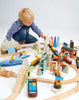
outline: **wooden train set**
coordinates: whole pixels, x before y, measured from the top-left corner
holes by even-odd
[[[6,49],[3,51],[1,47],[0,49],[1,53],[0,57],[5,57],[9,56],[16,55],[20,53],[22,52],[17,52],[8,54],[8,49]],[[28,47],[29,46],[34,46],[38,44],[35,43],[31,43],[33,44],[26,44],[20,45],[19,49],[17,47],[17,50],[24,48]],[[34,50],[30,50],[25,53],[36,52],[35,48]],[[16,48],[16,46],[13,47]],[[5,52],[5,54],[2,53]],[[11,48],[12,48],[12,47],[11,46]]]
[[[70,65],[70,67],[74,68],[74,69],[77,73],[76,77],[72,79],[63,81],[62,83],[64,84],[68,84],[72,83],[77,82],[77,86],[74,88],[68,91],[58,95],[50,97],[44,100],[58,100],[59,99],[60,100],[64,98],[68,97],[68,96],[73,94],[79,92],[79,69],[76,68],[76,65],[72,65],[74,64]],[[29,68],[25,68],[20,77],[21,77],[21,81],[19,77],[19,79],[16,87],[15,88],[14,92],[10,95],[12,96],[10,96],[4,100],[13,100],[19,95],[21,87],[24,77],[24,76],[27,72],[27,69]],[[54,80],[47,79],[34,77],[30,77],[30,78],[35,79],[37,79],[37,81],[42,82],[53,84]],[[19,82],[19,86],[18,84]]]
[[[32,78],[33,79],[37,79],[37,81],[42,82],[53,84],[54,82],[54,80],[41,78],[37,77],[29,77],[27,76],[28,72],[28,71],[30,67],[28,67],[24,68],[24,69],[21,73],[18,80],[15,88],[12,94],[7,98],[4,100],[15,100],[15,99],[19,94],[21,90],[22,86],[24,83],[24,79]],[[70,64],[69,66],[73,68],[76,72],[77,74],[73,79],[67,80],[62,81],[62,84],[68,84],[76,82],[77,84],[78,85],[74,88],[68,91],[58,95],[50,97],[44,100],[58,100],[59,99],[60,100],[64,98],[77,92],[79,92],[79,69],[77,69],[76,65]],[[74,54],[77,58],[77,51],[75,50],[74,52],[76,53],[72,53],[71,57],[71,59],[73,55],[74,57]],[[58,56],[57,51],[52,48],[53,52],[56,56]],[[5,55],[0,55],[0,57],[10,56],[14,54],[7,54]],[[23,45],[20,47],[23,47],[32,45],[36,45],[36,43],[32,44]],[[17,53],[13,53],[15,54],[19,54],[21,52],[15,52]],[[29,51],[32,52],[36,52],[36,50],[32,50],[34,51]],[[32,61],[31,65],[34,65]],[[38,56],[37,59],[40,59]],[[63,50],[64,49],[60,50],[63,51]],[[58,59],[58,57],[55,58]],[[69,53],[71,53],[70,51]]]

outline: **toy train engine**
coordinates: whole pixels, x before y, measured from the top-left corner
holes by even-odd
[[[53,47],[53,43],[51,42],[49,42],[48,46],[50,47],[52,52],[53,52],[52,57],[53,60],[58,60],[58,50],[57,52],[56,48]]]
[[[58,50],[54,51],[54,55],[58,56],[58,51],[56,51]]]
[[[53,45],[53,43],[51,42],[49,42],[48,46],[51,48]]]
[[[52,54],[52,58],[55,62],[56,61],[58,60],[58,56]]]
[[[36,58],[31,62],[31,66],[33,66],[37,64],[38,62],[39,64],[39,59],[40,61],[41,57],[35,56]]]

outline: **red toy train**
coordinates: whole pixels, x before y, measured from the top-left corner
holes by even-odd
[[[63,57],[63,60],[67,62],[65,63],[72,64],[72,61],[66,57]]]

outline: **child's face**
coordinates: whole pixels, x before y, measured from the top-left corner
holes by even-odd
[[[31,22],[25,22],[27,23],[22,22],[24,25],[29,26],[33,23]]]

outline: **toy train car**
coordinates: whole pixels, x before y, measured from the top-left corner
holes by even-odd
[[[58,56],[58,50],[57,52],[56,48],[52,47],[51,49],[54,54],[54,55]]]
[[[53,47],[53,43],[51,42],[49,42],[48,46],[50,47],[52,52],[53,52],[52,58],[54,59],[52,60],[58,60],[58,50],[57,52],[56,48]]]
[[[54,60],[58,60],[58,56],[56,55],[52,55],[52,59]]]
[[[54,51],[54,53],[57,57],[58,55],[58,51],[56,51],[58,50]]]
[[[65,63],[72,64],[72,61],[66,57],[64,57],[63,60],[67,62]]]
[[[54,45],[53,44],[52,42],[48,42],[50,43],[48,44],[50,48]]]
[[[54,54],[54,55],[58,56],[58,51],[57,51],[55,47],[54,49],[52,42],[49,42],[49,46]]]
[[[39,59],[40,61],[41,57],[35,56],[36,58],[31,62],[31,66],[33,66],[37,64],[38,62],[39,64]]]
[[[36,58],[31,62],[31,66],[33,66],[37,64],[38,62],[39,64],[39,60],[40,59]]]
[[[51,47],[51,49],[53,52],[57,50],[55,49],[57,48]]]

